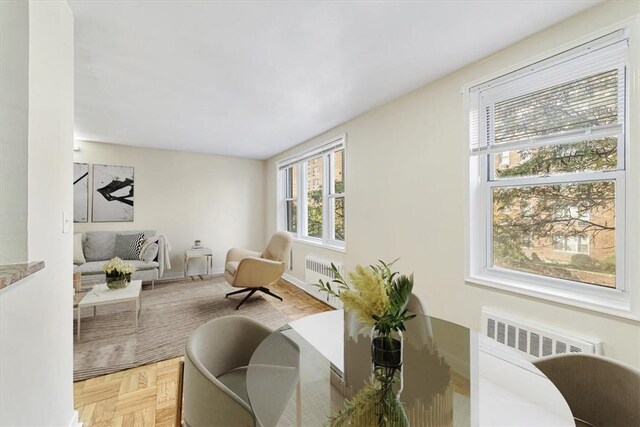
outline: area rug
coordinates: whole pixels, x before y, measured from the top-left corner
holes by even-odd
[[[190,332],[211,319],[232,315],[246,316],[276,329],[288,321],[287,317],[260,295],[255,295],[238,310],[234,309],[244,295],[225,298],[225,294],[237,289],[230,287],[221,276],[202,281],[189,279],[176,282],[156,283],[154,291],[145,285],[142,292],[142,304],[138,332],[134,332],[133,302],[99,306],[95,317],[84,317],[91,314],[91,309],[84,309],[81,324],[81,342],[74,341],[74,382],[183,355],[185,343]],[[74,340],[76,336],[76,322],[74,318]]]

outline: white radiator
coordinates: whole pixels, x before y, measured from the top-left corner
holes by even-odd
[[[517,350],[530,359],[535,359],[565,353],[575,353],[602,354],[602,346],[601,342],[588,338],[578,337],[572,334],[553,329],[524,320],[518,319],[512,316],[499,313],[490,308],[483,307],[481,312],[482,324],[482,333],[490,338]]]
[[[324,292],[321,292],[318,287],[314,285],[319,283],[320,280],[327,281],[331,281],[335,278],[331,266],[332,261],[322,259],[312,256],[307,256],[305,259],[305,290],[313,296],[321,300],[338,309],[342,308],[342,303],[337,297],[331,296]],[[333,262],[342,276],[344,274],[344,265],[334,262]],[[337,285],[332,283],[332,288],[337,291]]]

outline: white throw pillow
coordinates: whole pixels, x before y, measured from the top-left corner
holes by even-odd
[[[82,242],[82,233],[75,233],[74,235],[73,264],[84,264],[86,261],[83,251]]]
[[[143,253],[141,253],[140,258],[143,261],[147,262],[154,261],[158,253],[159,249],[159,247],[157,243],[152,243],[148,245]]]

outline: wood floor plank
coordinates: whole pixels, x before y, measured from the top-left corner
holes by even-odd
[[[79,407],[77,407],[79,414],[79,418],[81,422],[85,425],[92,425],[91,423],[91,419],[93,415],[93,412],[95,408],[96,403],[90,403],[90,404]]]
[[[76,401],[76,406],[84,406],[88,404],[97,402],[115,397],[117,397],[119,393],[121,382],[120,380],[114,380],[109,382],[98,384],[94,383],[93,385],[85,384],[82,392]]]
[[[115,411],[114,416],[125,415],[131,413],[138,412],[146,408],[155,408],[156,392],[156,388],[154,385],[153,387],[145,388],[119,395]],[[123,420],[126,424],[127,417]]]
[[[90,420],[91,425],[100,426],[110,426],[111,422],[113,418],[118,398],[119,397],[115,397],[110,399],[106,399],[95,403]]]
[[[176,412],[178,405],[178,386],[180,374],[180,363],[185,358],[179,357],[74,383],[74,402],[79,414],[80,421],[84,423],[84,427],[141,427],[151,426],[164,427],[175,426]],[[265,298],[291,320],[332,309],[332,308],[310,296],[300,289],[285,281],[281,281],[270,289],[284,298],[284,302],[268,297]]]

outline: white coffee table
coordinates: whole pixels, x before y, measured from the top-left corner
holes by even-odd
[[[137,333],[138,322],[141,306],[141,298],[142,280],[133,280],[127,287],[120,289],[109,289],[106,284],[95,285],[93,290],[89,291],[78,304],[77,333],[77,340],[80,341],[81,317],[81,312],[82,308],[93,307],[95,317],[96,306],[105,305],[131,301],[135,301],[135,330]]]

